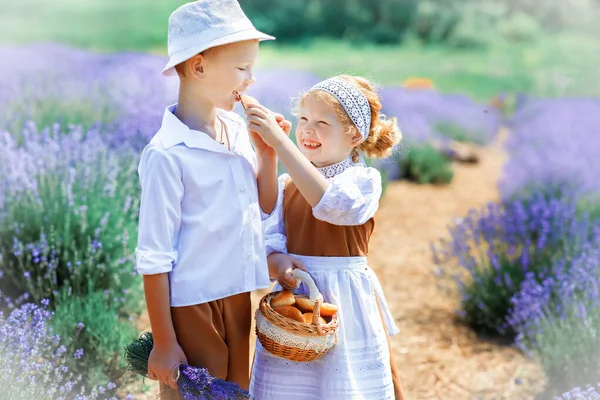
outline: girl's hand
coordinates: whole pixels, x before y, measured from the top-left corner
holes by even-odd
[[[276,278],[280,285],[285,289],[292,290],[298,288],[298,282],[296,277],[292,275],[292,271],[297,268],[303,271],[307,270],[300,260],[287,254],[279,253],[277,254],[273,254],[269,256],[269,262],[272,262],[276,264],[277,272],[277,276]]]
[[[268,145],[265,142],[262,138],[258,133],[254,131],[249,129],[249,136],[252,144],[258,156],[276,156],[275,151]],[[292,125],[290,121],[286,120],[284,116],[278,113],[274,113],[275,120],[276,120],[279,126],[284,132],[287,136],[290,134]]]
[[[278,113],[274,113],[275,120],[276,120],[279,126],[284,132],[288,137],[291,132],[292,125],[290,121],[286,120],[284,116],[283,115]]]
[[[148,360],[148,377],[153,380],[157,380],[170,387],[177,391],[178,364],[187,364],[187,359],[178,343],[174,343],[167,346],[160,346],[155,343]]]
[[[291,130],[291,124],[287,121],[283,120],[282,125],[276,120],[276,115],[261,105],[251,104],[246,109],[248,129],[260,135],[265,144],[272,148],[277,147],[282,141],[287,139],[287,136]]]

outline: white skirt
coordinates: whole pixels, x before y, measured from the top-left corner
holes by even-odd
[[[370,399],[377,400],[394,399],[394,393],[387,336],[378,310],[377,299],[381,308],[387,330],[390,336],[397,334],[398,330],[383,294],[381,286],[374,272],[367,264],[366,257],[312,257],[293,255],[303,262],[326,301],[338,305],[339,328],[337,334],[337,343],[320,359],[310,362],[294,362],[273,355],[264,349],[257,340],[250,387],[252,398],[259,400],[281,399],[290,400],[343,399]],[[303,283],[295,292],[302,294],[309,294]],[[282,289],[277,284],[274,291]]]

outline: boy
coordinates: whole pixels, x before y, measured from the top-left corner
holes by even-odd
[[[241,9],[236,0],[202,0],[180,6],[170,17],[168,38],[169,60],[163,71],[164,75],[178,75],[180,79],[178,103],[166,109],[161,128],[142,153],[138,170],[142,187],[138,245],[136,251],[137,270],[143,276],[146,301],[155,343],[148,362],[149,378],[161,381],[161,399],[177,398],[177,365],[181,363],[207,368],[211,375],[234,382],[246,390],[249,384],[249,340],[251,321],[250,291],[270,286],[260,222],[272,211],[277,195],[275,153],[255,134],[251,132],[253,151],[245,121],[232,111],[238,98],[254,81],[252,69],[258,53],[259,41],[275,39],[256,30]],[[278,122],[289,132],[291,125],[279,115]]]

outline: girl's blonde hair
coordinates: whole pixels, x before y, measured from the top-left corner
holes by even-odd
[[[359,152],[362,152],[370,158],[385,158],[390,155],[395,145],[399,143],[402,137],[402,132],[398,126],[396,117],[388,118],[381,113],[382,104],[380,98],[373,85],[365,78],[347,75],[339,75],[338,78],[344,79],[358,88],[366,97],[369,103],[371,110],[371,122],[368,137],[363,142],[353,149],[352,154],[353,161],[357,163],[359,156]],[[322,90],[313,90],[303,94],[298,101],[298,106],[301,107],[305,99],[310,96],[314,96],[320,100],[333,107],[338,119],[346,128],[346,133],[353,137],[361,135],[357,128],[342,106],[334,96]]]

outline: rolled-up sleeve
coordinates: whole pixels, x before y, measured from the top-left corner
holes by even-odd
[[[336,225],[343,225],[348,226],[364,224],[375,215],[378,208],[382,190],[381,175],[376,168],[358,166],[349,168],[334,177],[320,201],[313,209],[314,218]]]
[[[171,272],[177,260],[178,254],[175,248],[176,239],[179,234],[181,219],[181,201],[183,197],[184,189],[180,171],[175,163],[163,149],[153,146],[148,146],[142,154],[138,170],[141,187],[141,197],[138,232],[138,241],[136,251],[136,268],[139,274],[146,275]]]
[[[267,256],[273,253],[287,253],[286,237],[285,230],[285,224],[283,216],[283,195],[286,181],[289,177],[286,173],[278,178],[278,195],[275,207],[270,216],[263,221],[265,246]]]

